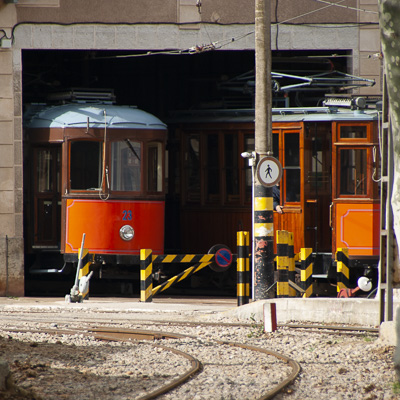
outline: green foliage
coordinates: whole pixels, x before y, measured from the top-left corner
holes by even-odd
[[[253,314],[250,316],[250,320],[252,321],[251,327],[251,331],[247,336],[250,338],[255,337],[259,337],[263,335],[264,333],[264,328],[263,324],[258,323],[255,319],[255,314]]]

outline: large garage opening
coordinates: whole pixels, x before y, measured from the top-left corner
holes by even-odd
[[[165,231],[165,251],[175,253],[185,253],[186,249],[182,248],[181,239],[185,228],[180,218],[180,137],[174,122],[174,116],[183,111],[206,110],[250,110],[254,108],[255,85],[254,72],[255,54],[252,50],[234,51],[212,51],[187,54],[166,51],[158,52],[150,50],[146,52],[133,51],[45,50],[22,50],[23,79],[23,103],[25,115],[29,115],[37,108],[45,104],[57,104],[67,101],[63,94],[83,91],[111,95],[108,100],[118,105],[131,105],[153,114],[168,125],[167,157]],[[291,87],[305,82],[300,77],[331,76],[349,72],[349,51],[281,51],[272,53],[272,71],[282,75],[273,77],[273,107],[309,107],[321,105],[324,94],[333,88],[300,86],[295,90]],[[32,230],[25,224],[24,232],[26,269],[26,279],[28,283],[37,277],[30,278],[29,272],[37,263],[49,262],[49,270],[54,268],[63,269],[63,261],[59,253],[61,236],[50,231],[51,225],[48,221],[52,220],[60,224],[61,215],[56,211],[59,200],[58,182],[60,170],[60,147],[36,148],[33,153],[28,146],[24,146],[24,204],[29,205],[32,163],[39,164],[52,180],[37,180],[43,187],[47,188],[43,202],[41,241],[36,253],[41,254],[48,250],[49,257],[43,262],[28,250],[29,244],[39,240],[32,237]],[[29,222],[30,209],[24,208],[24,220]],[[69,290],[72,281],[71,277],[62,290]],[[208,252],[205,248],[198,248],[197,253]],[[50,236],[57,239],[52,241],[47,240]]]

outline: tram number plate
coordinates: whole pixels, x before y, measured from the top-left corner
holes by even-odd
[[[123,210],[122,219],[124,221],[128,221],[132,220],[132,211],[130,210]]]

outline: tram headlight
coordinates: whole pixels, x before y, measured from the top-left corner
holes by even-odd
[[[123,225],[125,226],[121,227],[119,233],[121,238],[125,241],[129,241],[133,239],[134,235],[134,229],[129,225]]]

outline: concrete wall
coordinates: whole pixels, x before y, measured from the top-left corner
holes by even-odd
[[[178,23],[193,22],[193,18],[198,21],[226,24],[250,24],[254,22],[255,0],[222,0],[202,1],[201,14],[196,6],[196,0],[111,0],[19,0],[17,5],[18,21],[66,23],[89,22],[119,23],[123,22],[136,23]],[[285,22],[293,24],[312,23],[340,23],[357,22],[357,0],[349,0],[340,4],[351,8],[338,7],[307,0],[273,0],[271,4],[271,22]]]
[[[20,296],[24,294],[23,232],[22,213],[23,204],[22,187],[22,123],[21,100],[21,75],[17,72],[14,56],[21,53],[7,48],[0,48],[0,295]],[[11,38],[11,30],[16,21],[16,8],[0,4],[0,25],[7,36]]]
[[[360,93],[368,95],[369,94],[381,94],[383,89],[382,83],[383,71],[383,65],[381,57],[381,48],[379,27],[378,2],[377,0],[359,0],[359,7],[370,12],[359,12],[359,23],[364,25],[360,25],[359,36],[360,43],[359,48],[359,54],[358,67],[355,73],[363,77],[370,79],[374,79],[377,83],[374,87],[363,89]]]

